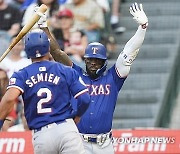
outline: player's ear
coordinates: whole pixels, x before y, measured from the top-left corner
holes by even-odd
[[[85,58],[84,59],[85,64],[87,64],[88,60],[89,59]]]

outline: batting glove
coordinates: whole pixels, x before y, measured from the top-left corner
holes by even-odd
[[[139,7],[137,3],[133,3],[135,4],[132,4],[129,10],[132,15],[134,20],[139,24],[142,25],[142,28],[146,28],[148,25],[148,19],[143,9],[143,8],[142,4],[139,4]]]
[[[42,13],[37,11],[39,7],[35,7],[35,10],[34,10],[40,17],[39,21],[37,23],[39,27],[39,28],[43,28],[47,27],[47,16],[46,15]]]

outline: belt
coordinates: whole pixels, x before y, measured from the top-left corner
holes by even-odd
[[[85,134],[81,134],[83,138],[84,141],[89,142],[100,144],[100,145],[104,143],[107,139],[112,138],[112,132],[109,132],[105,134],[100,134],[96,136]]]
[[[39,128],[33,129],[33,132],[36,133],[42,130],[51,128],[58,125],[59,124],[65,121],[66,120],[61,120],[63,121],[60,121],[52,123],[49,124]]]

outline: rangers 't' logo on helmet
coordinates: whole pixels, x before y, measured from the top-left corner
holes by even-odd
[[[97,54],[98,48],[94,47],[92,47],[93,53],[93,54]]]

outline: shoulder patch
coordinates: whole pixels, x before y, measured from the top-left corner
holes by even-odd
[[[16,78],[11,78],[9,81],[9,85],[15,84],[16,82]]]

